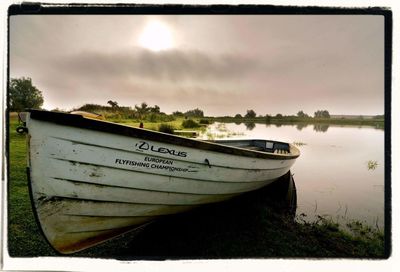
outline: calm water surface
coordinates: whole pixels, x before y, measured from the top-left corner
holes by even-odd
[[[298,200],[297,215],[304,220],[314,221],[317,215],[325,216],[333,219],[343,225],[350,220],[357,220],[368,223],[368,225],[382,229],[384,225],[384,130],[367,127],[363,127],[316,125],[305,126],[252,124],[216,123],[210,125],[202,138],[252,138],[278,140],[297,144],[302,153],[291,169],[296,183]]]

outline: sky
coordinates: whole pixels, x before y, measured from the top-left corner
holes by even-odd
[[[55,108],[71,110],[87,103],[106,105],[108,100],[117,101],[120,106],[133,106],[146,102],[149,106],[158,105],[163,112],[184,111],[200,108],[209,116],[244,114],[251,108],[259,115],[294,114],[301,110],[310,115],[319,110],[327,110],[332,114],[376,115],[384,113],[384,17],[377,15],[17,15],[10,17],[10,78],[31,77],[34,85],[43,92],[45,109],[51,110]]]

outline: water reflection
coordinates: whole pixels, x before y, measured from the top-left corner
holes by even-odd
[[[211,140],[227,138],[231,138],[235,137],[236,138],[245,135],[243,132],[233,131],[235,130],[228,129],[226,124],[224,123],[214,123],[211,125],[207,126],[207,129],[199,134],[198,138],[207,140]]]
[[[309,125],[305,123],[300,123],[296,125],[296,128],[300,131],[304,128],[305,128]]]
[[[242,197],[246,198],[248,197],[250,201],[258,203],[260,207],[267,206],[274,209],[280,213],[284,213],[289,216],[294,221],[296,216],[297,202],[297,194],[296,185],[292,174],[290,171],[283,176],[269,185],[261,189],[247,194]]]
[[[255,128],[255,123],[253,122],[246,122],[248,123],[244,123],[246,127],[246,129],[251,131],[252,130]]]
[[[314,131],[318,132],[322,132],[324,133],[328,131],[329,125],[330,124],[314,124]]]
[[[312,125],[314,129],[314,131],[319,132],[327,132],[329,127],[333,127],[350,128],[350,127],[362,129],[369,128],[373,128],[379,130],[384,130],[384,124],[379,124],[367,126],[360,125],[326,124],[317,124],[303,123],[299,123],[293,122],[295,123],[281,122],[275,122],[271,123],[270,121],[261,122],[263,121],[249,122],[243,122],[240,120],[236,120],[231,123],[232,124],[238,125],[245,124],[246,128],[248,125],[250,130],[254,129],[253,124],[254,126],[256,125],[263,124],[267,127],[273,126],[277,127],[288,126],[294,126],[300,131],[307,128],[308,126]]]
[[[361,128],[357,126],[317,125],[304,126],[300,131],[296,124],[277,124],[269,125],[256,123],[252,130],[248,130],[245,124],[238,125],[228,122],[225,126],[229,132],[226,136],[236,134],[231,138],[252,139],[265,139],[289,142],[298,146],[301,151],[301,155],[291,169],[296,179],[298,202],[297,214],[307,214],[307,220],[313,221],[319,216],[327,215],[338,221],[341,225],[346,225],[346,220],[354,219],[363,221],[372,226],[377,225],[382,228],[384,224],[384,162],[384,130],[366,126]],[[210,129],[215,129],[216,125],[211,125]]]

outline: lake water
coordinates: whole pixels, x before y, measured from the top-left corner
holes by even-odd
[[[315,221],[318,215],[328,217],[343,225],[350,220],[358,220],[383,230],[384,222],[384,130],[370,127],[362,127],[323,125],[281,125],[218,123],[214,123],[208,127],[206,132],[200,137],[207,138],[239,138],[248,139],[252,138],[276,140],[294,143],[299,147],[301,154],[291,169],[297,187],[297,218],[308,221]]]

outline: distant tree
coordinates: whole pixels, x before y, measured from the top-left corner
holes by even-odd
[[[300,110],[297,114],[297,117],[302,118],[306,118],[310,117],[306,114],[301,110],[301,112]]]
[[[143,119],[148,112],[149,112],[149,108],[147,103],[146,102],[142,102],[140,106],[136,105],[135,104],[135,109],[139,117],[139,119]]]
[[[41,91],[32,85],[32,79],[23,77],[18,79],[15,78],[11,79],[9,87],[10,109],[12,111],[22,111],[29,108],[36,109],[40,109],[44,102],[43,96]]]
[[[115,101],[110,100],[106,103],[108,104],[113,108],[118,108],[118,103]]]
[[[247,112],[245,116],[245,118],[255,118],[256,116],[256,112],[253,110],[247,110]]]
[[[184,113],[185,117],[204,117],[204,112],[201,110],[197,108],[192,110],[187,111]]]
[[[265,117],[265,119],[266,123],[270,123],[271,119],[271,116],[267,114]]]
[[[68,112],[66,110],[60,109],[58,107],[51,110],[53,112]]]
[[[160,113],[160,107],[157,105],[153,106],[155,107],[150,107],[149,110],[151,113]]]
[[[95,104],[84,104],[83,106],[73,109],[73,111],[85,111],[92,112],[101,111],[105,111],[109,110],[109,107],[107,106]]]
[[[384,119],[384,115],[376,115],[372,117],[374,118],[372,119]]]
[[[242,115],[241,114],[237,114],[233,117],[236,118],[242,118]]]
[[[330,115],[328,111],[326,110],[319,110],[315,112],[314,115],[315,118],[330,118]]]
[[[147,115],[146,118],[148,120],[151,122],[157,122],[158,118],[157,119],[157,114],[153,113],[151,113]]]
[[[279,113],[278,114],[277,113],[275,117],[281,119],[279,118],[283,118],[283,115]]]
[[[171,114],[175,116],[180,116],[180,117],[184,116],[184,113],[179,111],[176,111]]]

